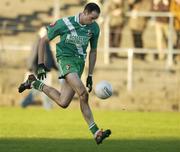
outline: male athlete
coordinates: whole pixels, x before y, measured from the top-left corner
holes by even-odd
[[[76,93],[78,94],[80,101],[80,105],[83,116],[88,125],[90,130],[94,136],[96,143],[99,144],[112,133],[109,129],[104,131],[99,129],[94,120],[90,107],[88,103],[88,93],[86,87],[88,87],[89,93],[92,89],[92,83],[93,85],[92,77],[95,64],[96,60],[97,48],[98,39],[100,30],[98,24],[94,21],[99,17],[100,9],[98,5],[94,3],[88,3],[85,7],[82,13],[77,14],[76,16],[66,17],[58,20],[54,23],[49,25],[47,28],[47,35],[42,38],[39,45],[38,58],[38,67],[37,74],[38,80],[32,73],[25,82],[20,85],[19,90],[20,93],[27,89],[33,88],[43,92],[49,97],[56,102],[59,106],[63,108],[67,108],[71,102],[74,95]],[[40,81],[46,78],[47,69],[44,64],[44,58],[45,42],[50,41],[56,37],[56,36],[60,36],[61,40],[56,46],[56,56],[58,63],[60,75],[61,83],[61,90],[60,92],[54,88],[46,85]],[[87,51],[86,50],[89,42],[90,43],[89,64],[88,76],[85,87],[80,78],[82,74],[84,68]]]

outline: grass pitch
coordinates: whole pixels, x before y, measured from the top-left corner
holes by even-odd
[[[113,131],[111,137],[104,141],[102,145],[97,146],[90,133],[86,124],[83,119],[79,109],[69,109],[65,110],[59,109],[54,109],[50,111],[46,111],[41,108],[30,108],[26,109],[14,108],[0,108],[0,151],[3,152],[180,152],[180,113],[172,113],[140,112],[125,112],[119,111],[97,110],[93,111],[95,119],[100,128],[109,128]]]

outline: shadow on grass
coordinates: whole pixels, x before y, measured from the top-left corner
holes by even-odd
[[[55,139],[39,138],[41,139],[35,138],[0,138],[0,151],[3,152],[180,152],[180,139],[156,139],[150,140],[146,139],[122,140],[110,140],[104,141],[104,143],[98,146],[96,144],[93,140],[87,139]]]

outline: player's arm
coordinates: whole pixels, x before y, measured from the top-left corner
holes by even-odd
[[[91,47],[89,54],[89,68],[88,75],[91,75],[92,77],[94,69],[96,61],[97,53],[97,48],[99,35],[100,29],[99,31],[99,27],[98,25],[94,27],[95,31],[91,39],[90,40],[90,49]]]
[[[45,67],[44,62],[45,64],[44,57],[46,47],[46,43],[47,44],[53,39],[57,36],[63,34],[60,32],[64,30],[62,30],[63,26],[62,20],[59,20],[55,22],[46,27],[46,31],[44,35],[42,36],[41,37],[38,50],[38,68],[37,73],[38,79],[42,79],[42,81],[45,77],[46,79],[46,72],[49,70]]]
[[[94,29],[95,33],[94,31],[92,38],[90,40],[90,47],[91,49],[89,53],[89,62],[88,77],[86,82],[86,86],[90,89],[87,91],[91,92],[93,83],[92,77],[94,69],[96,63],[97,51],[97,47],[99,35],[100,29],[99,31],[99,27],[96,23],[96,27],[95,25]]]
[[[38,55],[38,64],[43,64],[44,62],[44,53],[46,48],[46,44],[50,42],[48,41],[50,41],[56,37],[62,35],[64,29],[64,25],[65,26],[63,21],[61,20],[63,19],[60,19],[58,20],[53,23],[52,23],[46,27],[46,31],[45,35],[42,36],[40,41]]]
[[[93,81],[92,78],[95,65],[96,61],[97,53],[97,49],[91,49],[89,53],[89,66],[88,75],[86,83],[86,87],[88,87],[88,92],[91,92],[92,90]]]
[[[93,37],[93,40],[92,38],[90,42],[91,48],[89,54],[89,62],[88,75],[86,83],[86,87],[88,87],[88,92],[91,92],[92,91],[93,81],[93,73],[96,62],[97,54],[97,46],[98,36],[95,40]]]
[[[97,55],[97,49],[91,49],[89,55],[89,66],[88,75],[92,76],[93,74],[94,69],[96,61]]]
[[[44,54],[46,47],[46,43],[49,43],[49,40],[47,35],[43,36],[40,40],[38,52],[38,64],[44,64]]]
[[[37,75],[38,79],[44,80],[42,79],[46,78],[46,74],[48,70],[44,63],[45,63],[44,58],[45,60],[44,56],[46,49],[46,44],[49,43],[49,38],[48,40],[47,34],[42,37],[40,39],[38,50],[38,64]]]

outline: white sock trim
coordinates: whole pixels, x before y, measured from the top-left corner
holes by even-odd
[[[89,130],[90,129],[92,128],[96,125],[94,121],[93,124],[92,122],[89,126]]]
[[[38,89],[40,91],[42,91],[44,85],[45,84],[41,83]]]

